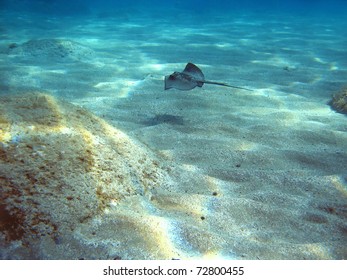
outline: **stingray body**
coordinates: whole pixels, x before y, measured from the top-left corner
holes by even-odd
[[[240,89],[251,91],[252,90],[241,87],[235,86],[220,82],[210,81],[205,80],[204,74],[202,72],[197,66],[192,63],[188,63],[185,68],[182,72],[174,72],[173,74],[165,76],[165,90],[173,88],[181,90],[190,90],[196,87],[201,87],[205,84],[211,84],[223,86]]]

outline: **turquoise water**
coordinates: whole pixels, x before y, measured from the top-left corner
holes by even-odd
[[[347,5],[344,1],[241,1],[142,1],[41,1],[0,1],[0,98],[0,178],[1,182],[0,227],[0,258],[5,259],[204,259],[346,259],[347,151],[347,128],[346,115],[334,111],[328,104],[334,94],[340,93],[347,85]],[[253,90],[247,91],[206,84],[188,91],[164,90],[164,76],[183,70],[188,61],[195,64],[203,71],[206,80],[217,81]],[[43,93],[47,96],[30,97],[32,93]],[[78,106],[72,107],[60,99]]]
[[[344,0],[335,0],[331,1],[317,0],[306,0],[302,1],[296,0],[291,1],[277,0],[265,0],[260,2],[253,0],[238,1],[234,0],[202,1],[196,0],[178,1],[165,1],[155,0],[149,1],[137,0],[133,0],[129,2],[123,1],[102,0],[97,3],[94,1],[84,1],[80,0],[74,1],[68,1],[50,0],[46,1],[38,0],[2,0],[1,4],[3,8],[26,12],[31,12],[47,14],[52,14],[60,16],[67,15],[83,15],[101,12],[106,12],[111,13],[121,9],[136,10],[140,10],[146,12],[157,9],[166,11],[165,17],[173,13],[169,9],[177,9],[188,12],[191,14],[208,13],[213,12],[228,13],[239,10],[261,12],[287,12],[298,11],[310,13],[320,13],[325,14],[328,12],[338,12],[342,14],[346,9],[346,4]]]

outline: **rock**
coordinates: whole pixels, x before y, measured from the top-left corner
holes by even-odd
[[[15,255],[20,258],[57,258],[57,255],[43,257],[41,252],[42,244],[64,244],[76,227],[105,211],[110,204],[115,205],[128,197],[146,194],[169,180],[165,170],[161,168],[158,160],[152,152],[123,133],[87,111],[63,101],[58,100],[47,94],[37,93],[25,95],[1,97],[0,104],[0,242],[1,248],[9,248],[11,243],[20,242],[25,253],[17,251],[6,254],[4,249],[1,258],[11,258]],[[70,257],[63,254],[60,258]]]
[[[26,58],[35,58],[41,60],[52,60],[56,61],[75,60],[88,60],[94,56],[94,51],[91,49],[76,42],[70,40],[56,39],[34,39],[26,42],[20,45],[13,43],[9,46],[9,54],[13,55],[17,55]]]
[[[346,87],[338,93],[333,96],[331,102],[330,100],[329,105],[336,111],[345,114],[347,114],[347,87]]]

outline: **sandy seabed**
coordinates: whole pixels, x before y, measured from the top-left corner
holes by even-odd
[[[2,259],[200,259],[343,259],[347,257],[347,116],[336,112],[327,105],[332,95],[347,85],[347,26],[344,20],[272,16],[257,19],[250,15],[231,15],[227,17],[216,17],[214,23],[197,18],[179,15],[173,28],[173,20],[143,15],[134,18],[125,14],[114,18],[64,19],[6,14],[2,19],[0,53],[0,181],[1,185],[0,254]],[[208,85],[190,91],[164,90],[163,77],[175,71],[182,71],[187,62],[193,62],[201,68],[206,78],[252,89],[253,92]]]

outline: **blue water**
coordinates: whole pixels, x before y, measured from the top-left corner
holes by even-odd
[[[2,0],[0,4],[3,9],[7,9],[25,12],[32,12],[58,16],[71,15],[88,15],[98,13],[112,13],[123,9],[140,10],[143,12],[147,12],[160,9],[163,12],[161,16],[164,18],[173,14],[172,9],[177,9],[193,15],[204,13],[218,13],[227,14],[231,12],[250,11],[263,14],[277,12],[277,13],[298,12],[309,14],[317,14],[326,15],[331,12],[331,16],[346,13],[347,7],[346,0],[334,0],[330,1],[322,0],[293,0],[289,1],[277,0],[266,0],[262,1],[252,0],[245,0],[241,1],[235,0],[218,0],[214,1],[190,0],[184,0],[168,1],[158,0],[146,1],[142,0],[122,1],[102,0],[98,1],[88,0],[63,1],[55,0]]]

